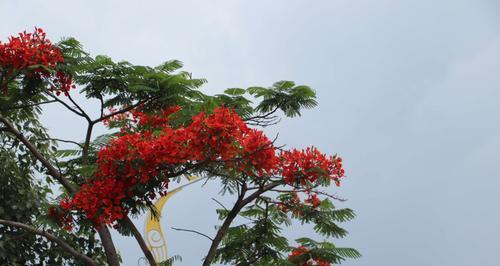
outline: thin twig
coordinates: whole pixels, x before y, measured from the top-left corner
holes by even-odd
[[[178,231],[183,231],[188,232],[195,233],[199,235],[203,236],[212,241],[213,241],[213,238],[212,238],[207,235],[200,232],[194,230],[178,228],[174,227],[171,227],[171,229]]]
[[[210,198],[217,203],[223,208],[226,210],[228,210],[221,202],[214,198]]]
[[[144,104],[149,101],[155,99],[153,98],[149,98],[149,99],[142,101],[137,102],[137,103],[130,106],[124,108],[115,112],[111,113],[107,115],[101,116],[101,117],[97,119],[92,121],[93,124],[100,122],[116,115],[128,112],[141,105]]]
[[[257,119],[265,119],[269,118],[269,116],[275,113],[279,108],[278,106],[270,112],[267,113],[263,115],[255,116],[244,119],[245,123],[247,121],[249,121]]]
[[[44,141],[51,140],[61,142],[74,144],[80,147],[81,148],[83,148],[83,145],[75,141],[61,139],[55,138],[41,138],[43,139],[38,139],[36,140]]]
[[[280,119],[270,122],[252,121],[246,121],[247,126],[248,125],[255,126],[266,127],[278,124],[281,122],[281,119]]]
[[[48,95],[56,101],[63,105],[65,107],[72,112],[78,115],[79,116],[86,118],[85,115],[70,107],[67,103],[60,99],[56,96],[49,92],[46,92],[47,96]]]
[[[320,194],[328,197],[334,200],[341,201],[339,202],[343,202],[347,201],[347,199],[341,198],[335,195],[327,193],[327,192],[316,190],[311,190],[309,191],[318,194]],[[271,191],[283,193],[304,192],[309,192],[307,189],[291,190],[272,189]]]
[[[91,119],[89,115],[76,103],[71,96],[68,92],[67,97],[80,112],[87,120],[87,121],[91,121]]]
[[[38,103],[29,104],[17,106],[15,106],[8,108],[0,108],[1,111],[6,111],[18,109],[22,109],[32,107],[56,102],[56,100],[49,100],[51,101],[46,101]]]

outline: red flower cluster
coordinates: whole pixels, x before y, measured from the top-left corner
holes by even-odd
[[[291,211],[294,215],[299,216],[303,216],[305,212],[309,210],[318,208],[321,204],[322,201],[318,198],[317,194],[309,190],[305,190],[304,193],[307,194],[307,198],[303,201],[301,199],[298,192],[296,191],[287,195],[284,195],[280,198],[281,202],[277,202],[277,205],[280,210],[284,212],[289,212]]]
[[[340,184],[340,178],[344,176],[344,171],[342,167],[342,158],[335,156],[328,156],[322,153],[314,147],[310,147],[305,150],[301,150],[301,151],[294,149],[290,151],[285,151],[281,153],[281,159],[282,175],[286,183],[292,185],[306,185],[306,181],[313,183],[319,178],[327,178],[334,181],[338,187]]]
[[[71,201],[67,199],[61,203],[65,210],[74,209],[83,211],[87,217],[98,223],[112,223],[128,212],[131,206],[130,199],[134,199],[135,203],[145,203],[151,200],[155,195],[154,191],[160,192],[165,191],[168,177],[177,175],[184,170],[214,163],[222,164],[227,168],[234,169],[257,175],[271,174],[275,170],[278,161],[275,150],[270,140],[260,131],[249,128],[237,114],[225,107],[214,109],[213,114],[207,115],[202,112],[192,118],[192,123],[185,127],[174,128],[167,124],[163,125],[161,133],[154,133],[149,130],[144,132],[125,134],[112,141],[98,153],[98,170],[93,179],[88,183],[83,185],[80,190]],[[168,120],[153,120],[147,116],[140,116],[147,121],[138,123],[163,123]],[[151,186],[149,192],[144,195],[144,187]]]
[[[297,265],[302,266],[331,266],[331,263],[327,261],[317,258],[307,258],[307,260],[298,262]],[[289,256],[288,259],[295,262],[295,258],[309,252],[309,249],[303,246],[298,246],[300,247],[295,248]]]
[[[72,223],[73,221],[71,216],[66,215],[62,212],[54,207],[50,207],[49,210],[49,214],[50,218],[56,221],[59,226],[63,226],[64,229],[69,231],[72,230]]]
[[[133,117],[135,122],[138,122],[139,125],[145,127],[157,128],[166,125],[168,125],[170,121],[170,115],[177,112],[181,110],[180,106],[171,106],[173,107],[168,107],[163,109],[160,114],[150,114],[134,110],[132,112]]]
[[[341,158],[337,156],[328,156],[322,153],[314,147],[310,147],[303,150],[298,150],[294,149],[290,151],[282,151],[279,158],[280,162],[279,169],[284,182],[289,185],[294,187],[295,191],[292,196],[284,195],[278,204],[278,208],[284,212],[291,211],[294,215],[301,216],[309,210],[318,208],[322,201],[318,198],[317,194],[311,191],[311,187],[318,183],[318,181],[326,181],[333,180],[338,187],[340,184],[340,178],[344,176],[344,171]],[[302,192],[308,196],[303,202],[296,191]]]
[[[51,44],[50,40],[46,39],[46,34],[42,29],[38,28],[32,33],[19,33],[19,37],[10,36],[8,43],[0,43],[0,63],[4,68],[14,70],[22,70],[34,65],[40,64],[50,68],[56,67],[57,63],[64,61],[61,52]]]
[[[70,89],[75,87],[71,83],[71,77],[62,71],[49,71],[49,69],[55,69],[58,64],[65,62],[59,49],[52,44],[46,37],[46,33],[41,28],[35,29],[34,33],[27,33],[25,32],[19,33],[18,37],[11,36],[7,43],[0,43],[0,68],[3,77],[0,81],[0,89],[6,91],[8,82],[23,73],[28,78],[32,78],[39,79],[43,77],[52,81],[53,85],[58,87],[51,88],[59,95],[62,92],[67,94]]]
[[[282,211],[285,212],[289,212],[291,209],[293,213],[294,214],[298,216],[301,216],[303,213],[301,209],[301,201],[299,196],[297,192],[293,192],[293,198],[292,196],[288,196],[280,202],[277,203],[278,208]]]
[[[129,112],[125,112],[123,113],[119,113],[114,115],[107,118],[102,121],[105,126],[110,126],[116,124],[114,123],[118,123],[126,121],[130,118],[130,114]],[[107,116],[118,111],[116,108],[110,107],[111,108],[107,108],[107,111],[110,112],[103,115]]]
[[[317,197],[317,194],[313,193],[311,193],[305,201],[305,203],[310,204],[313,208],[317,208],[321,204],[321,200]]]
[[[135,212],[137,204],[151,204],[157,193],[166,193],[169,178],[194,170],[217,165],[229,171],[234,171],[258,178],[263,176],[282,175],[286,184],[305,186],[305,181],[314,182],[321,176],[337,181],[343,174],[340,157],[328,157],[312,147],[302,151],[295,150],[282,152],[279,157],[273,144],[262,131],[249,128],[235,112],[225,107],[216,108],[211,114],[200,113],[192,118],[190,125],[174,128],[170,122],[171,115],[178,111],[180,107],[173,107],[162,110],[161,115],[153,115],[135,111],[131,113],[142,131],[132,133],[122,130],[122,135],[113,140],[98,152],[98,170],[88,183],[84,184],[72,199],[66,199],[60,204],[64,210],[79,210],[96,223],[105,223],[110,224],[120,219],[130,211]],[[310,195],[304,204],[317,208],[321,201],[314,195]],[[128,114],[124,117],[119,116],[119,120],[128,119]]]

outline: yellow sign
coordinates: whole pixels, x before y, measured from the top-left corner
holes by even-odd
[[[160,219],[155,219],[149,210],[146,220],[145,227],[145,238],[146,242],[156,261],[160,262],[168,259],[168,255],[167,244],[160,222],[162,217],[162,210],[166,202],[174,195],[185,187],[194,183],[202,179],[197,176],[187,176],[188,180],[193,182],[183,185],[170,191],[164,196],[157,200],[154,204],[158,213],[158,218]]]

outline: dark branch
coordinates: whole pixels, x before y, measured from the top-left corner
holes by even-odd
[[[30,142],[9,120],[0,115],[0,120],[4,125],[7,131],[13,135],[26,146],[33,156],[44,165],[50,175],[61,183],[70,193],[74,193],[76,190],[72,184],[65,178],[62,175],[42,153],[37,149],[35,145]]]
[[[105,225],[101,224],[96,226],[97,231],[101,239],[102,244],[106,255],[109,266],[119,266],[120,264],[118,255],[109,230]],[[87,115],[87,119],[88,125],[86,135],[85,142],[82,149],[82,164],[84,165],[88,163],[88,152],[90,144],[93,126],[91,119]]]
[[[228,210],[221,202],[214,198],[212,198],[212,200],[219,204],[223,209]]]
[[[100,117],[103,117],[104,115],[104,100],[102,94],[99,93],[98,96],[98,98],[100,102]]]
[[[270,190],[273,191],[283,193],[303,192],[312,192],[314,193],[323,195],[335,200],[342,202],[348,201],[346,200],[348,199],[341,198],[335,195],[327,193],[327,192],[316,190],[301,189],[297,190],[287,190],[274,189]]]
[[[80,147],[81,148],[83,148],[83,145],[75,141],[61,139],[55,138],[47,138],[45,139],[41,138],[43,139],[39,139],[37,140],[44,141],[54,141],[68,143],[76,145]]]
[[[48,95],[56,101],[63,105],[65,107],[72,112],[78,115],[79,116],[86,118],[85,115],[79,112],[68,105],[67,103],[60,99],[56,96],[49,92],[46,92],[47,94]]]
[[[137,241],[140,247],[149,263],[150,266],[154,266],[158,265],[155,260],[152,254],[143,238],[141,234],[135,225],[130,219],[127,215],[123,220],[129,228]]]
[[[88,126],[87,128],[86,135],[82,150],[82,162],[83,164],[87,164],[88,158],[88,154],[90,146],[91,138],[92,133],[94,124],[89,120]]]
[[[214,239],[205,234],[202,233],[194,230],[178,228],[174,227],[171,227],[171,229],[178,231],[182,231],[194,233],[205,237],[206,238],[212,241],[214,240]]]
[[[278,106],[271,111],[263,115],[259,115],[251,117],[244,119],[245,122],[254,120],[269,119],[271,115],[275,113],[279,108]]]
[[[267,185],[263,186],[258,190],[251,194],[245,198],[245,193],[248,191],[245,184],[241,187],[241,193],[238,198],[236,202],[219,229],[206,256],[202,266],[209,266],[212,262],[215,257],[216,251],[219,245],[230,226],[232,222],[236,217],[243,207],[250,203],[256,199],[261,195],[266,192],[282,184],[281,182],[275,182]]]
[[[68,93],[67,97],[86,119],[86,120],[90,122],[91,120],[90,116],[75,102],[69,93]]]
[[[102,116],[101,114],[101,117],[91,122],[94,124],[100,122],[116,115],[125,113],[132,110],[137,107],[153,99],[154,98],[151,98],[146,100],[137,102],[137,103],[130,106],[124,108],[115,112]]]
[[[109,266],[120,266],[120,260],[112,239],[109,229],[103,224],[96,226],[96,228],[100,238],[105,251],[106,256]]]
[[[28,231],[28,232],[42,236],[53,242],[57,243],[61,248],[70,254],[75,258],[89,265],[98,265],[95,261],[89,257],[85,255],[80,253],[72,247],[64,240],[52,234],[42,230],[37,229],[28,225],[21,223],[12,221],[0,219],[0,223],[5,225],[19,228]]]
[[[271,120],[267,121],[246,121],[247,125],[256,126],[265,127],[274,125],[278,124],[281,120],[282,119],[277,119],[277,116],[276,119]]]
[[[49,100],[51,101],[46,101],[42,102],[29,104],[17,106],[13,106],[8,108],[0,108],[0,111],[6,111],[18,109],[22,109],[32,107],[39,106],[45,104],[53,103],[57,101],[55,100]]]

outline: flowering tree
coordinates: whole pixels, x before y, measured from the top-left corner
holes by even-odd
[[[188,174],[195,174],[220,181],[222,191],[234,196],[234,205],[216,210],[222,223],[214,236],[203,260],[203,266],[215,263],[242,265],[329,265],[360,256],[354,249],[336,247],[328,238],[341,238],[348,233],[337,224],[355,217],[351,209],[336,209],[331,200],[340,200],[321,189],[333,184],[339,186],[344,175],[341,157],[324,155],[315,146],[303,150],[278,148],[260,129],[278,122],[278,110],[288,117],[299,116],[301,109],[316,106],[315,94],[308,86],[296,86],[292,81],[279,81],[269,88],[258,87],[227,89],[224,94],[209,96],[197,90],[206,80],[192,78],[190,74],[181,70],[180,61],[169,61],[157,67],[139,66],[124,62],[114,62],[107,56],[90,57],[75,39],[66,39],[56,44],[51,43],[40,28],[32,33],[23,32],[0,45],[0,183],[0,189],[0,261],[4,264],[99,264],[120,265],[120,259],[108,229],[112,227],[122,234],[135,237],[150,265],[157,265],[143,238],[130,219],[149,209],[154,212],[153,200],[166,193],[169,183]],[[84,121],[87,129],[83,141],[57,139],[50,136],[38,119],[45,104],[59,104]],[[317,241],[306,237],[295,240],[296,246],[282,235],[283,228],[291,225],[292,220],[314,225],[315,231],[326,241]],[[100,106],[97,117],[93,117],[73,99],[77,87],[88,101],[96,101]],[[101,122],[111,133],[95,137],[92,130]],[[74,144],[77,149],[63,150],[58,148],[59,141]],[[237,217],[245,217],[251,223],[237,223]],[[53,190],[58,187],[62,188],[62,193]],[[247,96],[257,100],[255,105]]]

